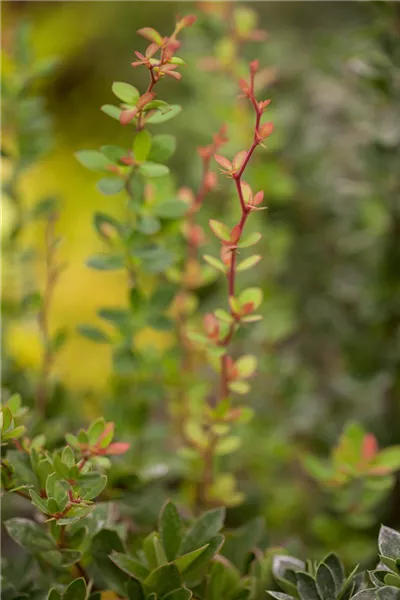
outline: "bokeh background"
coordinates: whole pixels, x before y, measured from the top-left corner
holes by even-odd
[[[375,508],[370,520],[360,525],[342,520],[303,470],[300,458],[306,451],[328,455],[348,419],[356,419],[384,445],[400,443],[400,243],[399,171],[400,115],[399,64],[391,54],[389,29],[392,17],[375,12],[371,3],[341,2],[249,2],[244,5],[257,13],[260,28],[269,31],[266,42],[246,45],[244,59],[257,59],[270,70],[264,97],[272,97],[271,116],[276,128],[267,149],[259,154],[249,175],[256,189],[264,189],[269,210],[259,213],[257,227],[263,234],[261,254],[265,257],[257,272],[257,283],[264,288],[264,321],[240,339],[241,347],[260,356],[260,367],[249,401],[257,413],[254,423],[243,430],[244,446],[232,461],[247,497],[245,505],[231,512],[232,522],[255,512],[265,515],[271,542],[281,543],[297,537],[315,551],[329,546],[341,551],[345,558],[375,555],[373,538],[380,520],[391,526],[400,526],[397,487],[388,503]],[[14,30],[25,20],[32,24],[32,50],[39,59],[56,56],[60,62],[39,88],[52,124],[52,146],[23,175],[20,186],[24,211],[46,195],[58,195],[62,206],[58,228],[64,239],[59,255],[67,266],[57,287],[51,315],[53,327],[67,326],[70,336],[55,365],[57,384],[51,414],[65,413],[83,422],[105,411],[125,436],[138,435],[137,417],[146,400],[110,390],[111,359],[109,347],[82,339],[75,330],[80,322],[97,324],[96,311],[101,305],[120,306],[126,293],[123,275],[88,270],[83,261],[102,247],[91,225],[94,209],[121,214],[122,206],[117,197],[103,197],[95,188],[96,177],[80,166],[72,154],[81,148],[96,148],[107,143],[127,143],[127,132],[99,110],[100,105],[112,102],[111,82],[128,81],[140,88],[146,82],[139,70],[132,71],[133,49],[145,47],[134,32],[147,24],[165,33],[172,29],[176,13],[201,15],[198,26],[186,35],[181,54],[187,63],[181,82],[166,82],[162,96],[185,107],[175,122],[162,128],[177,135],[178,150],[169,164],[178,185],[195,186],[201,170],[195,147],[206,144],[224,121],[229,125],[231,150],[246,147],[251,117],[236,102],[237,87],[224,72],[205,72],[198,57],[213,55],[228,60],[217,40],[224,36],[224,16],[227,3],[155,2],[44,2],[2,1],[2,33],[4,49],[11,44]],[[19,244],[24,248],[36,248],[38,258],[25,270],[5,253],[3,260],[3,384],[24,393],[27,400],[40,362],[40,342],[34,317],[16,315],[11,308],[27,276],[32,285],[42,286],[41,256],[44,232],[39,225],[25,227]],[[229,186],[223,183],[204,206],[203,223],[213,216],[229,222],[236,210]],[[175,339],[172,334],[146,330],[136,340],[137,345],[167,360]],[[156,419],[142,440],[155,464],[167,462],[160,446],[162,418]],[[215,283],[200,291],[200,311],[216,305],[225,296],[222,284]],[[5,240],[16,218],[12,201],[3,193],[2,235]],[[153,405],[158,407],[164,398],[152,398]],[[252,272],[242,280],[251,282]]]

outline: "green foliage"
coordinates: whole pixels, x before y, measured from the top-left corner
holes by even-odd
[[[400,533],[382,525],[378,540],[380,563],[369,575],[351,569],[355,562],[373,564],[372,540],[379,518],[398,526],[396,474],[400,467],[398,419],[399,358],[396,330],[398,320],[398,180],[399,136],[395,116],[398,103],[398,14],[389,3],[379,4],[368,37],[355,25],[351,43],[327,53],[311,36],[302,35],[316,52],[310,81],[302,44],[279,40],[253,47],[265,38],[253,6],[200,4],[204,12],[191,47],[210,51],[203,63],[190,55],[190,44],[182,44],[186,62],[177,56],[182,31],[194,23],[194,16],[179,18],[169,38],[148,26],[137,31],[150,44],[131,65],[148,73],[148,84],[140,90],[129,83],[115,81],[110,88],[119,105],[103,104],[104,134],[111,143],[74,153],[79,165],[95,173],[101,203],[91,219],[97,242],[86,262],[94,277],[124,287],[124,299],[117,305],[109,298],[92,323],[87,313],[76,328],[89,361],[96,361],[96,344],[109,359],[113,369],[107,382],[99,368],[100,392],[72,390],[58,381],[58,367],[70,336],[53,318],[54,287],[63,268],[56,225],[61,205],[56,197],[25,198],[25,174],[46,171],[40,161],[51,146],[51,124],[44,107],[52,111],[68,70],[41,86],[56,65],[35,59],[25,26],[6,42],[3,94],[5,133],[1,156],[5,161],[3,189],[15,213],[13,227],[1,239],[13,276],[5,301],[6,327],[34,322],[40,337],[40,366],[20,371],[6,352],[1,413],[1,471],[5,536],[2,587],[5,599],[100,600],[107,593],[125,600],[265,600],[267,592],[278,600],[390,600],[400,598]],[[194,146],[208,137],[221,115],[229,122],[230,140],[222,127],[194,158]],[[272,121],[262,122],[270,100],[260,100],[267,86],[272,92]],[[31,229],[44,236],[39,248],[25,248]],[[183,105],[175,104],[174,88],[158,82],[182,77],[185,84],[175,83]],[[277,56],[283,67],[277,87],[272,68]],[[218,164],[228,181],[225,187],[214,171]],[[235,105],[237,81],[244,99]],[[247,66],[243,57],[261,56]],[[114,440],[115,428],[127,443]],[[163,89],[172,103],[158,98]],[[344,432],[331,451],[341,426]]]

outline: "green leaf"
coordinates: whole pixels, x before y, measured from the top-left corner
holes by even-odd
[[[98,190],[105,195],[114,195],[122,191],[124,187],[124,183],[123,179],[115,177],[110,177],[106,178],[103,178],[98,181],[96,185]]]
[[[392,573],[388,573],[384,578],[384,583],[389,586],[393,586],[399,588],[400,586],[400,579],[398,575]]]
[[[139,248],[133,251],[133,255],[136,256],[142,260],[144,264],[144,268],[151,273],[160,273],[165,271],[173,264],[175,257],[172,253],[165,248],[158,245],[154,244],[144,248]]]
[[[326,564],[329,568],[333,576],[335,581],[336,589],[339,590],[343,584],[345,580],[345,573],[343,565],[338,556],[334,553],[329,553],[326,557],[322,562]]]
[[[128,596],[128,600],[145,600],[145,598],[142,586],[139,581],[138,581],[134,579],[130,579],[127,584],[126,587],[126,592]]]
[[[152,100],[151,102],[147,103],[143,109],[143,111],[147,112],[156,109],[160,110],[162,114],[165,114],[169,109],[169,105],[167,102],[160,100]]]
[[[127,574],[140,580],[144,580],[149,574],[149,569],[147,568],[138,561],[132,557],[126,554],[118,552],[114,552],[109,556],[113,563]]]
[[[79,528],[75,530],[72,534],[68,535],[68,546],[73,549],[78,549],[88,536],[89,532],[88,527],[79,527]]]
[[[121,229],[121,225],[116,219],[105,213],[99,212],[95,212],[93,219],[93,225],[98,234],[103,238],[108,239],[108,234],[107,229],[112,229],[118,233],[120,233]]]
[[[386,586],[378,590],[375,590],[377,600],[400,600],[400,590],[398,587]]]
[[[92,500],[98,496],[102,492],[106,485],[107,481],[106,475],[102,475],[97,473],[88,473],[79,479],[77,486],[76,485],[79,495],[85,500]]]
[[[105,429],[106,425],[104,417],[99,417],[90,424],[87,434],[88,438],[88,442],[92,445],[96,444],[99,438],[103,433]]]
[[[139,91],[133,86],[127,83],[121,82],[114,82],[112,86],[112,90],[115,96],[119,98],[123,102],[132,105],[136,105],[140,95]]]
[[[392,471],[396,471],[400,469],[400,447],[399,445],[393,446],[383,449],[372,462],[372,467],[384,467]]]
[[[210,541],[222,528],[225,516],[225,507],[220,507],[208,511],[204,513],[196,520],[192,526],[186,533],[180,546],[179,553],[180,555],[185,554],[202,546]]]
[[[174,136],[167,134],[161,134],[153,137],[151,150],[149,156],[149,160],[158,163],[162,163],[166,160],[172,155],[173,155],[176,149],[176,139]]]
[[[321,600],[318,593],[316,584],[312,577],[308,573],[304,572],[297,572],[296,575],[297,587],[301,600]]]
[[[175,558],[178,552],[182,537],[182,522],[177,509],[172,502],[168,501],[163,508],[160,515],[159,524],[159,528],[161,539],[167,559],[171,561]]]
[[[254,255],[245,259],[239,263],[236,269],[237,272],[241,272],[249,269],[256,265],[262,259],[261,255]]]
[[[109,556],[114,552],[124,553],[124,547],[116,531],[103,529],[94,536],[92,544],[91,553],[95,563],[102,575],[102,577],[110,588],[116,591],[119,596],[126,597],[125,587],[129,579],[128,575],[125,573],[110,560]]]
[[[86,265],[90,268],[98,270],[107,271],[118,270],[124,268],[124,262],[122,257],[118,255],[102,254],[92,255],[86,262]]]
[[[15,428],[10,430],[9,431],[2,434],[2,441],[4,442],[8,440],[9,439],[17,439],[23,436],[26,431],[26,427],[24,426],[19,426]]]
[[[285,555],[277,555],[273,557],[272,568],[272,572],[275,578],[280,579],[285,577],[286,571],[297,571],[306,569],[306,564],[302,561],[298,559],[291,556]]]
[[[165,596],[164,596],[163,600],[190,600],[192,597],[192,592],[188,589],[186,587],[182,587],[169,593]]]
[[[217,238],[223,241],[229,241],[230,239],[230,231],[228,227],[224,224],[218,221],[211,219],[209,221],[209,225],[212,231]]]
[[[241,439],[237,436],[231,436],[222,439],[217,442],[215,450],[216,455],[220,456],[223,455],[227,455],[236,451],[241,445]]]
[[[120,147],[113,145],[105,145],[100,148],[100,151],[110,160],[114,163],[116,164],[120,162],[121,158],[127,155],[128,151]]]
[[[8,399],[7,404],[8,407],[11,411],[13,415],[17,414],[21,408],[22,402],[22,400],[21,395],[16,393],[17,394],[12,394],[10,398]]]
[[[5,526],[8,533],[15,542],[33,553],[54,548],[55,545],[52,539],[45,533],[40,525],[24,518],[13,518],[5,521]]]
[[[174,560],[174,564],[179,568],[179,572],[183,574],[188,571],[195,561],[209,548],[209,544],[205,544],[205,545],[191,552],[184,554],[180,556]]]
[[[91,325],[82,324],[77,326],[77,330],[79,334],[88,339],[94,342],[99,343],[109,343],[112,341],[107,334],[100,329],[96,327]]]
[[[87,590],[86,583],[84,578],[79,578],[70,583],[65,591],[63,595],[63,600],[86,600],[87,596]]]
[[[373,589],[365,589],[358,592],[353,596],[352,595],[351,600],[376,600],[377,596],[378,592],[378,599],[379,597],[379,591],[377,592],[377,590]]]
[[[34,490],[30,489],[29,492],[32,501],[35,506],[41,511],[45,514],[49,514],[46,501],[41,498],[40,497]]]
[[[168,111],[164,113],[158,112],[153,115],[147,119],[147,123],[154,124],[159,124],[164,123],[172,119],[176,116],[182,111],[182,107],[178,105],[170,105]]]
[[[261,288],[249,288],[240,293],[239,300],[242,305],[248,303],[254,304],[254,309],[257,309],[261,305],[263,298],[263,294]]]
[[[216,309],[214,312],[215,315],[219,320],[224,322],[230,324],[232,323],[234,319],[233,318],[228,312],[222,309]]]
[[[400,557],[400,533],[388,527],[382,525],[379,534],[378,543],[380,554],[386,557],[391,558],[395,560]]]
[[[64,346],[68,338],[68,330],[65,328],[58,328],[54,334],[51,340],[51,348],[53,353],[55,354],[59,352]]]
[[[159,567],[150,574],[144,582],[144,587],[148,594],[156,593],[158,598],[161,598],[167,594],[181,587],[182,584],[178,569],[174,564],[167,564]]]
[[[252,376],[256,372],[257,366],[257,358],[253,355],[244,355],[235,362],[235,366],[238,372],[240,378],[248,378]]]
[[[122,109],[116,106],[107,104],[102,106],[101,105],[101,110],[107,115],[119,121],[121,112],[122,112]]]
[[[73,450],[68,446],[66,446],[63,450],[61,457],[62,462],[69,468],[72,468],[75,464],[75,458]]]
[[[207,547],[190,566],[185,574],[185,579],[191,578],[196,579],[202,571],[206,568],[208,563],[220,550],[224,542],[224,535],[219,534],[210,539]]]
[[[2,422],[1,430],[3,432],[7,431],[12,424],[13,420],[13,418],[11,410],[7,406],[3,406],[1,410]]]
[[[224,264],[219,260],[209,255],[203,255],[204,260],[213,267],[225,274],[227,269],[226,268]]]
[[[97,171],[107,171],[107,167],[111,166],[113,163],[105,156],[101,152],[93,150],[83,150],[75,153],[75,156],[80,163],[84,166],[90,170]]]
[[[155,544],[154,541],[158,536],[157,532],[152,532],[143,540],[143,551],[149,565],[151,569],[155,569],[158,565],[158,561],[157,557]]]
[[[48,197],[43,199],[36,204],[32,210],[31,215],[33,219],[38,219],[47,218],[57,210],[58,202],[56,198],[52,197]]]
[[[135,159],[139,162],[142,162],[146,160],[149,154],[152,144],[152,139],[150,133],[146,130],[142,130],[136,134],[133,145],[133,151]]]
[[[161,228],[161,224],[158,219],[151,215],[142,215],[137,225],[137,230],[146,235],[152,235],[158,232]]]
[[[250,247],[256,244],[260,241],[262,237],[261,233],[255,232],[248,236],[243,240],[238,243],[238,247],[241,248],[245,248]]]
[[[176,219],[181,217],[185,215],[189,207],[184,202],[177,200],[168,200],[153,207],[153,211],[156,216],[160,218],[171,219]]]
[[[78,505],[71,508],[68,512],[65,518],[58,519],[57,524],[61,526],[64,525],[70,525],[79,521],[89,515],[93,511],[95,507],[94,505],[88,506]]]
[[[139,171],[144,177],[148,177],[152,178],[157,177],[168,175],[170,169],[166,166],[161,164],[149,162],[144,162],[139,166]]]
[[[322,460],[312,455],[307,455],[302,458],[303,465],[310,475],[317,480],[323,481],[328,480],[332,478],[334,474],[333,470],[329,464],[327,464]]]
[[[264,519],[260,516],[249,521],[241,527],[235,530],[233,534],[226,538],[222,551],[223,555],[241,572],[245,570],[250,554],[260,541],[264,533]],[[269,566],[268,571],[271,570]]]
[[[58,591],[57,588],[52,588],[49,593],[47,597],[47,600],[62,600],[62,596],[61,592]]]
[[[235,569],[227,562],[216,562],[212,565],[208,583],[207,590],[209,600],[219,600],[226,597],[231,590],[235,590],[240,580],[240,576],[236,569]]]
[[[316,584],[318,592],[320,596],[323,600],[335,600],[337,592],[335,581],[333,574],[329,568],[325,563],[321,563],[318,567],[316,575]]]
[[[65,549],[61,550],[55,549],[57,550],[50,550],[46,551],[41,554],[41,558],[57,569],[63,569],[71,566],[81,559],[82,553],[78,551],[74,550]]]

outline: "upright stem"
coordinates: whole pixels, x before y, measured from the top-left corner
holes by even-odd
[[[237,247],[241,239],[247,219],[251,211],[251,207],[246,205],[243,194],[242,187],[242,177],[256,148],[260,143],[261,138],[260,131],[260,123],[263,110],[258,104],[254,95],[254,76],[252,73],[251,78],[251,90],[252,94],[250,99],[255,111],[255,124],[253,141],[245,156],[241,166],[237,172],[232,175],[235,182],[237,194],[241,209],[241,215],[239,221],[236,226],[238,231],[236,244],[230,249],[231,255],[227,276],[228,290],[229,297],[235,297],[236,271],[236,263]],[[203,471],[201,483],[201,489],[200,500],[203,505],[209,504],[209,494],[213,481],[214,456],[216,444],[218,440],[217,436],[211,429],[207,447],[203,455]],[[220,360],[220,369],[219,402],[225,400],[229,395],[228,360],[229,362],[229,345],[236,328],[237,320],[231,307],[229,311],[232,319],[228,332],[224,338],[218,345],[225,350]]]

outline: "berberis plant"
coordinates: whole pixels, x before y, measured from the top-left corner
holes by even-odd
[[[152,135],[147,127],[170,121],[182,109],[156,97],[163,78],[181,79],[178,35],[197,20],[192,16],[179,17],[172,35],[165,37],[149,26],[137,32],[150,43],[144,53],[138,52],[131,66],[148,70],[149,82],[142,94],[129,83],[117,82],[111,87],[121,106],[105,105],[101,109],[133,134],[128,148],[105,144],[100,150],[81,150],[75,155],[82,165],[102,175],[97,188],[106,195],[124,193],[124,219],[100,212],[94,215],[94,226],[107,251],[88,258],[87,267],[101,271],[124,270],[128,297],[123,308],[102,307],[98,315],[105,323],[103,328],[82,324],[79,333],[93,341],[110,344],[113,361],[113,377],[129,390],[143,394],[153,379],[163,379],[161,360],[140,350],[135,336],[144,326],[175,331],[178,353],[175,377],[161,381],[172,398],[171,421],[177,432],[178,454],[182,463],[178,485],[168,491],[177,501],[164,500],[156,528],[133,518],[129,508],[136,493],[142,492],[140,477],[129,468],[119,477],[116,461],[123,461],[137,450],[131,441],[114,441],[116,424],[101,417],[75,433],[43,435],[37,411],[25,407],[19,394],[11,394],[2,405],[0,422],[2,438],[1,478],[3,494],[13,495],[16,516],[4,520],[9,537],[25,550],[22,559],[15,560],[12,554],[3,561],[2,595],[6,599],[63,600],[99,600],[107,598],[130,600],[260,600],[267,597],[267,589],[281,587],[268,593],[278,600],[391,600],[400,598],[400,533],[383,526],[379,536],[380,566],[368,576],[356,568],[348,575],[338,555],[331,553],[321,560],[305,561],[268,547],[261,518],[252,519],[237,529],[225,528],[226,507],[238,505],[244,497],[220,458],[236,450],[241,440],[234,429],[251,417],[251,408],[235,402],[234,395],[246,395],[257,366],[257,358],[231,346],[239,329],[261,319],[262,290],[256,286],[238,290],[238,275],[256,266],[262,255],[241,256],[243,252],[259,243],[262,234],[246,232],[249,220],[263,207],[264,193],[248,184],[248,168],[258,147],[265,145],[274,128],[271,122],[262,119],[271,101],[258,99],[259,60],[251,61],[246,76],[237,79],[240,92],[255,114],[248,147],[227,158],[221,148],[228,143],[227,130],[223,125],[210,144],[199,149],[203,172],[197,192],[175,187],[164,162],[174,153],[175,139],[169,134]],[[397,447],[379,452],[375,438],[357,426],[348,428],[335,452],[331,466],[309,456],[306,467],[321,484],[362,488],[372,493],[371,501],[364,503],[356,497],[363,518],[392,484],[399,456]],[[214,162],[230,182],[235,194],[234,213],[238,221],[228,224],[212,218],[208,226],[220,245],[218,258],[206,252],[202,264],[199,249],[206,243],[206,233],[196,220],[207,195],[217,188]],[[46,413],[49,376],[55,350],[48,329],[48,310],[54,279],[54,207],[45,203],[47,227],[47,287],[40,299],[39,320],[45,344],[38,399],[39,412]],[[214,280],[216,271],[226,278],[226,305],[198,318],[194,290]],[[251,19],[247,23],[244,39],[261,39]],[[344,504],[344,512],[352,511],[352,492]],[[215,374],[202,378],[209,366]],[[136,377],[138,365],[145,377]]]

